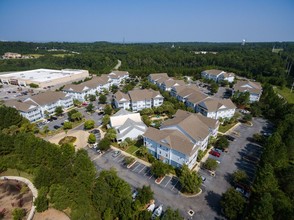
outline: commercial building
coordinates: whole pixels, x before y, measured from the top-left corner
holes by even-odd
[[[191,169],[195,166],[199,150],[203,151],[207,148],[209,137],[216,137],[219,125],[218,121],[214,119],[208,118],[200,114],[190,113],[182,110],[178,110],[174,117],[164,122],[163,123],[159,130],[151,127],[150,126],[143,135],[144,140],[144,144],[152,155],[158,159],[175,167],[181,167],[184,163]]]
[[[82,80],[89,76],[89,72],[87,70],[65,69],[60,70],[44,69],[35,69],[37,70],[22,71],[5,74],[0,75],[0,82],[3,84],[8,84],[22,86],[27,86],[32,83],[37,85],[41,88],[50,86],[54,86],[60,84],[66,84],[70,82],[75,81]]]
[[[119,111],[110,117],[110,126],[115,129],[117,134],[116,138],[117,142],[121,142],[125,140],[126,138],[137,139],[139,135],[143,135],[145,132],[147,128],[147,126],[142,122],[140,114],[131,112],[124,109],[120,109]]]
[[[262,93],[262,87],[260,83],[258,82],[254,82],[247,80],[243,81],[239,80],[241,81],[237,81],[233,88],[233,92],[239,92],[243,93],[245,92],[249,92],[250,96],[249,98],[250,102],[254,102],[259,101],[260,98]]]
[[[113,95],[113,102],[116,108],[119,108],[130,109],[135,112],[139,111],[143,109],[148,108],[157,107],[163,104],[163,96],[157,91],[155,91],[151,89],[145,89],[141,90],[139,89],[135,89],[130,91],[129,90],[128,94],[125,94],[119,91]]]

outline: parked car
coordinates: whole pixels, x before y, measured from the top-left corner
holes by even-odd
[[[228,135],[224,136],[230,141],[234,141],[236,139],[232,136]]]
[[[61,127],[58,125],[54,125],[54,129],[59,129]]]
[[[220,157],[220,153],[213,150],[212,150],[208,153],[210,154],[217,157]]]
[[[53,120],[57,120],[58,118],[54,116],[52,116],[51,119]]]
[[[102,151],[99,149],[96,150],[96,151],[98,154],[102,154]]]
[[[112,155],[112,157],[118,157],[121,153],[121,151],[114,151]]]
[[[214,148],[213,150],[221,154],[223,151],[222,149],[218,148]]]
[[[158,206],[155,210],[152,215],[152,219],[154,219],[161,216],[163,209],[162,211],[163,207],[161,204],[160,206]]]
[[[133,202],[135,200],[138,194],[138,191],[136,190],[134,190],[132,194],[132,196]]]
[[[204,176],[201,176],[202,181],[203,183],[206,179]]]

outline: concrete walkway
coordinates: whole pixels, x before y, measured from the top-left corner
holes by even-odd
[[[4,176],[0,177],[1,180],[16,180],[24,183],[28,186],[31,191],[33,195],[33,204],[38,195],[38,191],[37,190],[30,180],[27,179],[22,177],[16,176]],[[33,205],[28,216],[27,220],[32,220],[35,212],[36,207]]]
[[[224,135],[229,134],[238,127],[241,123],[239,122],[237,123],[231,128],[224,133],[218,131],[218,134]]]

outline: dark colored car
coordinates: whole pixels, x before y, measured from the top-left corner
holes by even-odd
[[[208,153],[210,154],[217,157],[220,157],[220,153],[213,150],[212,150]]]
[[[53,120],[57,120],[58,118],[54,116],[52,116],[51,119]]]
[[[55,128],[53,129],[59,129],[61,127],[57,125],[52,126]]]
[[[232,136],[228,135],[224,136],[230,141],[234,141],[236,139]]]

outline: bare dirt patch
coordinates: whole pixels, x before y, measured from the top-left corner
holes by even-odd
[[[33,220],[70,220],[70,218],[64,213],[55,209],[51,208],[49,208],[49,209],[41,213],[35,213]]]
[[[1,180],[0,183],[0,203],[1,211],[3,214],[3,218],[0,219],[13,219],[12,212],[15,208],[20,208],[24,209],[26,213],[26,217],[23,219],[26,219],[30,211],[33,204],[33,197],[32,193],[28,187],[23,183],[16,180]]]

